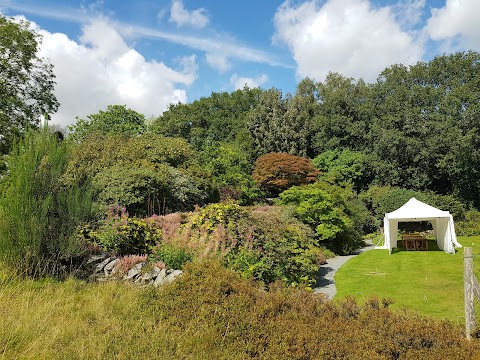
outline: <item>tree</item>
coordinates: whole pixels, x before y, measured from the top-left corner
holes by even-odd
[[[288,188],[295,185],[303,185],[316,181],[319,171],[313,167],[310,160],[305,158],[300,157],[284,153],[269,153],[258,158],[255,167],[253,174],[253,178],[261,188],[275,195]]]
[[[350,182],[353,184],[355,190],[359,191],[365,188],[370,183],[372,174],[371,175],[370,161],[369,157],[366,153],[347,149],[340,150],[338,149],[326,151],[316,157],[312,161],[313,165],[321,172],[323,177],[330,178],[341,184],[341,183]]]
[[[273,88],[264,92],[261,96],[259,102],[255,108],[250,112],[248,126],[253,138],[253,150],[255,155],[258,156],[271,152],[283,152],[298,156],[307,156],[312,155],[311,146],[311,138],[313,133],[311,127],[311,122],[315,115],[318,109],[317,93],[315,83],[311,80],[307,78],[298,83],[297,90],[294,96],[288,95],[284,98],[281,91]]]
[[[60,181],[67,185],[74,183],[86,184],[91,182],[96,207],[100,209],[116,203],[126,207],[130,214],[141,216],[181,210],[192,210],[195,204],[203,204],[208,202],[208,197],[213,193],[210,179],[202,177],[201,171],[193,168],[195,154],[186,140],[179,138],[166,138],[160,135],[148,133],[130,137],[124,134],[92,134],[80,143],[76,144],[64,173]]]
[[[124,105],[109,105],[105,111],[100,111],[96,114],[87,115],[88,120],[77,118],[77,122],[73,125],[69,126],[70,138],[76,141],[82,141],[90,135],[95,133],[100,134],[105,134],[114,133],[128,135],[137,135],[143,133],[146,129],[145,116],[131,109],[129,109]]]
[[[41,42],[41,36],[29,29],[29,23],[25,21],[16,22],[0,15],[0,155],[7,154],[13,143],[14,138],[20,136],[30,127],[37,127],[42,115],[55,113],[59,105],[54,94],[55,77],[53,71],[53,66],[43,59],[37,57],[38,48]]]
[[[189,104],[173,104],[159,117],[153,123],[151,127],[154,132],[171,137],[183,137],[198,150],[204,149],[209,146],[214,146],[220,142],[248,142],[243,148],[248,151],[249,145],[248,132],[246,128],[247,114],[258,102],[262,90],[246,88],[230,93],[213,93],[208,97],[204,97]]]

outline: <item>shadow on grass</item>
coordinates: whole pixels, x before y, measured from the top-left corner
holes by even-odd
[[[439,248],[437,242],[436,244],[436,240],[429,239],[428,241],[427,239],[428,244],[428,248],[427,252],[438,251],[444,251]],[[402,252],[406,252],[405,246],[404,248],[403,246],[403,242],[400,240],[398,240],[397,243],[397,248],[393,248],[391,253],[393,254]],[[409,250],[409,252],[412,252],[412,250]],[[426,250],[421,250],[424,251]]]

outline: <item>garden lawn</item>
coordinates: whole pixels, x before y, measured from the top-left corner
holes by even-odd
[[[454,256],[441,251],[397,251],[390,255],[387,250],[371,250],[351,259],[341,267],[335,276],[337,292],[335,300],[341,299],[351,295],[361,301],[372,294],[393,299],[395,303],[389,307],[393,309],[410,308],[422,314],[445,319],[460,323],[464,323],[463,260],[463,248],[459,248]],[[464,246],[473,247],[473,253],[478,255],[474,260],[475,266],[474,271],[480,280],[480,236],[474,237],[459,237],[459,242]]]

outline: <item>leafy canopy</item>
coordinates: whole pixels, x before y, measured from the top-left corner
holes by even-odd
[[[0,151],[0,155],[7,154],[13,143],[15,137],[23,134],[28,127],[37,127],[40,121],[40,117],[48,113],[53,113],[57,111],[59,105],[54,94],[55,77],[53,71],[53,66],[43,59],[37,58],[37,53],[42,37],[29,28],[29,23],[23,20],[15,21],[0,15]]]
[[[253,174],[253,178],[261,188],[273,194],[277,194],[282,191],[294,185],[301,185],[314,182],[319,174],[318,170],[314,168],[309,159],[284,153],[269,153],[258,158],[255,167]]]
[[[87,120],[77,118],[77,122],[69,127],[70,135],[68,136],[76,141],[82,141],[92,134],[98,133],[103,134],[108,134],[113,133],[129,135],[137,135],[143,133],[146,129],[145,116],[131,109],[127,109],[125,105],[109,105],[105,111],[100,111],[96,114],[87,115]]]

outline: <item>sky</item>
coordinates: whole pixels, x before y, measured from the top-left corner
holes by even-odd
[[[480,0],[243,0],[239,1],[211,0],[0,0],[0,14],[18,19],[26,19],[43,38],[38,55],[53,64],[56,81],[55,93],[60,103],[58,113],[51,115],[52,123],[64,127],[114,104],[124,105],[149,117],[161,115],[171,104],[191,102],[216,92],[231,92],[245,87],[278,88],[285,94],[294,93],[298,83],[305,77],[322,82],[330,71],[349,77],[374,83],[382,70],[394,64],[410,65],[420,61],[428,61],[437,55],[470,50],[480,51],[480,29],[477,18],[480,13]]]

